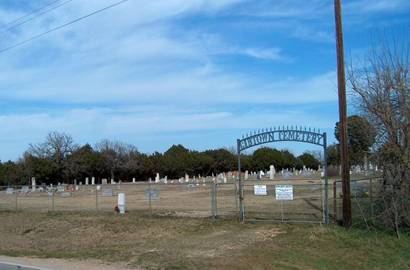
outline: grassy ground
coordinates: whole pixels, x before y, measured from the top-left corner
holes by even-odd
[[[355,229],[347,232],[339,227],[314,225],[298,225],[238,224],[237,220],[223,219],[215,222],[211,219],[159,217],[149,218],[132,212],[124,216],[118,216],[108,213],[52,213],[0,212],[0,254],[8,256],[30,256],[50,258],[98,259],[108,262],[126,261],[129,265],[146,269],[350,269],[410,269],[410,235],[405,235],[398,241],[393,235],[383,232],[371,232]]]

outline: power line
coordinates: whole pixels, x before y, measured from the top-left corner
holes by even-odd
[[[48,34],[52,32],[54,32],[70,25],[77,22],[104,11],[129,1],[130,0],[121,0],[103,8],[97,10],[93,12],[66,23],[48,30],[44,32],[33,36],[27,39],[5,48],[1,49],[0,48],[0,53],[3,53],[19,46],[21,46],[32,41]]]
[[[27,14],[5,25],[2,29],[3,33],[8,31],[24,24],[35,19],[36,18],[41,16],[60,7],[73,1],[74,0],[68,0],[61,3],[48,9],[46,9],[46,8],[55,4],[56,3],[61,2],[61,0],[59,0],[51,3]],[[23,19],[27,17],[29,17],[28,19],[21,21]],[[31,14],[35,14],[34,16],[30,17]],[[45,11],[41,12],[39,12],[43,10]]]
[[[28,13],[14,20],[3,25],[1,28],[5,28],[9,25],[14,24],[22,19],[23,19],[42,10],[52,5],[61,1],[63,0],[56,0],[39,8]]]

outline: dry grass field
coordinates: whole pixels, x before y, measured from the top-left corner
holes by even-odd
[[[13,256],[72,259],[77,261],[95,259],[105,264],[124,265],[138,269],[344,269],[352,270],[377,269],[410,269],[410,236],[405,234],[401,240],[397,240],[392,234],[355,229],[348,231],[335,226],[309,225],[239,224],[236,219],[222,219],[214,220],[209,218],[165,217],[155,216],[151,218],[137,211],[122,216],[105,212],[52,212],[48,213],[0,211],[0,255]]]

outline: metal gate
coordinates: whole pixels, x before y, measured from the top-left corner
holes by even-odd
[[[303,211],[305,204],[318,211],[317,212],[307,212],[307,216],[315,215],[319,210],[323,215],[323,222],[329,224],[328,190],[327,157],[326,158],[327,137],[326,133],[320,133],[320,130],[308,128],[283,126],[284,127],[265,129],[259,130],[241,137],[243,139],[237,139],[238,178],[239,191],[238,193],[239,207],[239,218],[243,223],[246,219],[246,212],[248,217],[258,205],[256,202],[255,207],[253,201],[259,202],[263,205],[266,204],[267,208],[271,210],[271,216],[268,220],[277,220],[277,208],[280,209],[281,216],[278,220],[285,221],[285,216],[288,216],[288,220],[303,222],[308,222],[308,220],[296,218],[298,215],[291,214],[290,208],[293,211]],[[295,199],[291,200],[283,200],[276,198],[278,189],[275,187],[281,183],[266,185],[267,195],[256,195],[250,191],[255,188],[255,184],[249,185],[242,180],[241,171],[241,152],[247,149],[263,144],[275,142],[282,142],[284,141],[299,142],[323,146],[323,170],[324,168],[323,182],[318,183],[314,181],[314,185],[308,185],[304,187],[301,185],[295,185]],[[317,201],[321,202],[322,207],[317,207]],[[312,190],[317,189],[319,183],[319,192]],[[323,198],[318,200],[318,193]],[[251,199],[244,200],[248,195]],[[257,199],[252,200],[253,196],[257,196]],[[284,184],[289,183],[287,180]]]

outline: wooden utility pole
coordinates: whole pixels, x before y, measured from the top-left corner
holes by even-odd
[[[340,146],[341,168],[343,203],[343,224],[345,228],[350,228],[352,225],[352,212],[351,207],[350,184],[348,149],[347,119],[346,92],[345,72],[344,55],[343,34],[342,21],[341,0],[334,0],[335,11],[336,33],[337,65],[338,77],[339,114],[340,130]]]

